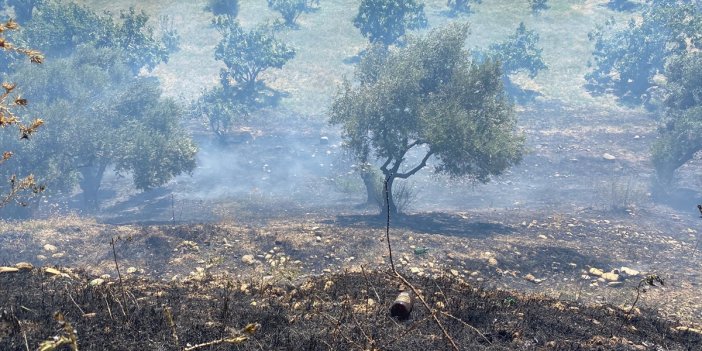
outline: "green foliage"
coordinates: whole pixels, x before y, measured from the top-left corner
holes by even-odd
[[[489,49],[489,54],[495,59],[502,63],[502,69],[506,75],[512,74],[522,70],[527,71],[530,77],[535,77],[541,69],[548,69],[542,58],[542,49],[538,48],[538,43],[540,39],[538,33],[532,30],[527,30],[522,21],[514,34],[508,37],[505,41],[491,45]]]
[[[428,23],[424,10],[424,4],[414,0],[362,0],[357,15],[354,19],[354,26],[360,30],[362,35],[367,38],[373,44],[380,43],[387,46],[397,43],[404,36],[407,29],[416,29],[426,27]]]
[[[28,93],[37,94],[32,112],[46,116],[46,122],[53,126],[44,133],[40,133],[32,144],[18,145],[16,156],[27,169],[37,169],[41,178],[46,180],[52,191],[71,191],[75,185],[80,185],[88,206],[97,206],[97,194],[104,174],[111,164],[117,172],[132,174],[135,187],[144,190],[162,185],[178,174],[191,171],[195,165],[195,146],[180,124],[182,114],[173,101],[162,98],[158,82],[155,78],[134,78],[128,66],[121,61],[121,53],[108,49],[82,47],[71,57],[50,62],[43,70],[30,70],[21,66],[13,78],[24,85]]]
[[[451,14],[455,15],[461,13],[467,14],[472,13],[471,2],[478,4],[482,4],[482,0],[448,0],[447,5],[451,13]]]
[[[226,89],[236,83],[242,84],[247,88],[253,88],[260,73],[271,68],[282,68],[284,64],[295,56],[295,50],[277,39],[269,28],[260,27],[247,31],[232,17],[220,16],[215,19],[215,25],[222,37],[215,50],[215,59],[224,63],[226,68],[221,70],[220,77],[222,84]]]
[[[228,16],[235,17],[238,15],[239,7],[239,0],[208,0],[205,10],[212,12],[216,16]]]
[[[668,110],[659,130],[660,136],[653,147],[652,161],[657,172],[659,185],[667,186],[673,178],[675,170],[693,158],[694,154],[702,149],[702,53],[695,52],[671,59],[666,71],[668,96],[665,102]]]
[[[151,70],[156,67],[159,63],[168,61],[168,51],[162,42],[154,37],[154,33],[153,28],[146,25],[150,17],[144,11],[136,12],[134,8],[130,7],[128,11],[121,11],[120,16],[121,24],[115,24],[115,33],[111,38],[107,38],[102,47],[116,47],[121,48],[126,62],[134,73],[138,73],[141,68],[145,68]]]
[[[232,129],[245,120],[253,106],[250,100],[250,95],[243,91],[231,87],[227,88],[219,86],[204,92],[200,98],[194,104],[195,113],[209,123],[210,128],[214,134],[222,140],[226,139],[226,136]]]
[[[307,0],[267,0],[268,6],[272,10],[280,12],[287,26],[294,26],[295,22],[299,15],[307,10]]]
[[[167,15],[159,16],[159,24],[161,35],[161,40],[164,46],[169,53],[173,53],[180,50],[180,44],[181,38],[179,33],[175,26],[172,18]]]
[[[502,74],[499,64],[489,60],[478,64],[470,61],[468,52],[463,48],[468,30],[466,25],[452,25],[446,28],[432,31],[427,37],[412,41],[407,47],[385,53],[381,50],[371,50],[364,60],[378,64],[361,63],[363,77],[358,84],[345,83],[332,105],[330,124],[341,125],[346,145],[361,162],[371,153],[383,163],[380,169],[387,180],[391,194],[395,179],[406,179],[425,167],[432,157],[435,161],[435,171],[454,177],[467,177],[478,182],[488,182],[492,176],[501,174],[508,168],[520,161],[523,148],[523,138],[515,134],[516,120],[511,104],[505,95],[502,83]],[[419,161],[408,167],[404,164],[410,154],[420,153]],[[390,211],[395,213],[397,209],[391,196]]]
[[[636,104],[644,102],[649,98],[648,89],[654,85],[653,78],[656,74],[663,72],[666,59],[672,56],[681,54],[691,48],[698,47],[702,34],[702,18],[699,7],[689,1],[663,0],[649,0],[643,9],[640,19],[631,19],[625,27],[620,27],[611,19],[588,35],[595,46],[593,56],[594,61],[592,70],[584,76],[587,81],[586,88],[594,95],[610,93],[619,98],[621,102]]]
[[[529,0],[530,7],[533,12],[537,13],[541,11],[547,10],[549,7],[547,3],[547,0]]]
[[[71,2],[66,3],[56,0],[42,1],[35,9],[32,18],[26,25],[18,41],[32,43],[47,55],[54,57],[65,57],[73,53],[78,46],[88,44],[100,48],[109,47],[121,50],[122,56],[135,75],[141,68],[152,69],[161,62],[168,62],[168,51],[161,41],[154,38],[153,29],[146,24],[150,16],[143,12],[137,12],[134,8],[121,12],[117,23],[110,14],[98,14],[86,6]]]

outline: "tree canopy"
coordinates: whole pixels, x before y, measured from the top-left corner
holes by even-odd
[[[215,50],[215,59],[223,62],[227,68],[221,70],[220,77],[223,86],[230,86],[237,82],[249,88],[254,87],[260,73],[272,68],[282,68],[285,63],[295,57],[295,50],[276,38],[270,28],[262,26],[246,31],[235,18],[227,16],[220,16],[215,19],[215,25],[222,37]]]
[[[653,146],[652,160],[657,172],[658,179],[661,185],[669,184],[673,177],[674,173],[678,168],[692,159],[695,154],[702,149],[702,52],[693,52],[672,59],[667,67],[666,73],[668,94],[665,104],[668,109],[660,127],[660,137]]]
[[[389,51],[379,48],[370,51],[359,65],[356,84],[346,80],[332,106],[330,123],[341,126],[346,146],[361,160],[372,154],[381,164],[380,169],[387,180],[390,197],[388,205],[392,213],[398,212],[391,196],[394,179],[406,179],[421,170],[433,159],[435,171],[454,177],[466,177],[484,183],[520,161],[523,150],[523,138],[515,132],[516,120],[511,103],[505,94],[502,83],[502,74],[499,64],[490,60],[479,63],[471,62],[464,46],[468,32],[468,26],[455,24],[444,28],[431,31],[427,36],[410,41],[407,47]],[[407,166],[409,156],[414,153],[420,155],[414,164]]]
[[[639,104],[648,100],[650,96],[648,91],[654,84],[654,76],[665,71],[666,58],[681,54],[693,48],[699,48],[702,37],[702,14],[699,7],[689,0],[648,0],[642,11],[640,19],[631,19],[625,27],[619,26],[612,18],[588,35],[595,46],[593,54],[592,70],[584,76],[587,81],[586,88],[594,95],[611,93],[624,103]]]
[[[39,135],[29,144],[20,144],[1,135],[3,145],[15,145],[17,159],[24,168],[37,170],[37,175],[46,182],[52,192],[70,191],[78,184],[83,192],[86,205],[93,208],[97,205],[97,195],[103,176],[111,165],[117,173],[131,173],[136,188],[144,190],[162,185],[178,174],[194,170],[196,147],[180,125],[182,113],[173,100],[162,98],[158,81],[154,78],[135,78],[127,64],[122,61],[120,52],[108,49],[98,49],[89,46],[79,48],[75,54],[63,59],[53,60],[41,70],[32,70],[22,65],[11,77],[23,85],[24,91],[35,98],[30,111],[43,116],[52,127]]]
[[[424,10],[424,4],[415,0],[362,0],[357,15],[354,19],[354,26],[360,30],[362,35],[367,38],[373,45],[378,43],[387,46],[397,43],[404,36],[407,29],[414,29],[426,27],[428,22]]]
[[[45,0],[36,3],[30,20],[26,23],[22,32],[13,39],[22,44],[29,43],[49,57],[65,57],[73,53],[79,45],[91,45],[97,48],[112,48],[120,51],[123,59],[135,75],[143,68],[150,70],[160,63],[168,61],[168,50],[160,39],[155,38],[153,28],[147,25],[149,17],[144,11],[138,12],[133,8],[121,12],[116,20],[110,13],[98,14],[89,7],[73,2],[65,2],[58,0]]]
[[[540,71],[548,68],[542,58],[542,49],[538,47],[539,39],[539,34],[532,30],[528,30],[522,21],[514,33],[505,40],[490,46],[488,52],[492,57],[502,63],[502,68],[505,74],[509,75],[523,70],[527,72],[533,79]]]

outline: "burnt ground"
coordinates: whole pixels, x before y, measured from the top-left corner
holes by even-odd
[[[358,272],[310,278],[298,285],[271,284],[264,280],[240,281],[210,275],[196,283],[158,282],[148,279],[127,279],[124,284],[114,283],[91,284],[84,272],[69,271],[56,275],[36,269],[0,274],[0,350],[24,350],[45,340],[70,335],[51,317],[59,311],[75,333],[80,350],[177,350],[208,342],[245,335],[236,345],[222,344],[199,348],[211,350],[443,350],[450,347],[426,308],[417,302],[409,320],[399,321],[389,316],[388,309],[397,294],[399,280],[390,274],[379,272]],[[527,296],[511,292],[480,289],[452,278],[445,277],[440,279],[414,278],[413,283],[431,306],[456,344],[463,350],[546,350],[698,350],[702,345],[702,334],[681,328],[680,324],[655,318],[655,313],[645,309],[628,313],[610,306],[590,306],[538,296]],[[251,322],[261,326],[250,335],[242,331]]]
[[[485,186],[452,182],[427,172],[419,173],[413,183],[418,195],[405,217],[392,219],[392,241],[396,265],[427,292],[447,279],[483,292],[485,299],[505,300],[507,295],[530,302],[542,315],[527,320],[514,345],[505,335],[511,326],[494,327],[475,319],[470,322],[506,349],[536,349],[550,342],[575,342],[556,349],[617,349],[608,343],[614,339],[624,349],[699,349],[699,345],[685,346],[669,328],[684,325],[700,329],[702,305],[699,295],[702,273],[699,214],[694,206],[701,200],[697,170],[701,161],[697,159],[682,169],[672,190],[662,196],[651,189],[653,173],[648,157],[657,121],[637,111],[603,111],[544,104],[520,111],[529,151],[522,164]],[[279,129],[300,130],[296,136],[272,133],[258,136],[253,142],[213,152],[209,160],[230,165],[225,175],[216,173],[212,163],[203,162],[192,178],[181,178],[164,188],[145,193],[129,193],[129,178],[106,180],[103,209],[96,214],[75,216],[51,199],[35,212],[42,219],[0,223],[0,267],[24,261],[39,267],[60,266],[82,271],[72,297],[84,294],[87,279],[101,276],[114,287],[117,278],[109,239],[118,238],[115,247],[122,273],[136,297],[174,288],[183,304],[169,307],[190,312],[206,324],[204,302],[217,306],[213,286],[225,284],[221,278],[252,286],[269,285],[298,291],[310,279],[317,281],[355,279],[362,266],[368,271],[386,270],[389,263],[384,235],[384,222],[371,215],[375,210],[352,207],[361,200],[359,194],[343,192],[346,179],[328,171],[331,163],[340,161],[338,140],[332,137],[329,145],[319,145],[320,127],[307,129],[282,124]],[[353,338],[352,349],[373,349],[356,340],[368,340],[361,331],[371,332],[377,348],[385,347],[391,338],[378,323],[393,323],[386,318],[390,296],[397,294],[397,283],[389,284],[382,274],[373,273],[372,281],[379,294],[374,300],[378,315],[357,324],[341,311],[343,299],[323,317],[310,313],[318,321],[299,331],[276,320],[266,322],[257,338],[276,338],[277,333],[292,333],[291,344],[320,329],[316,348],[344,349],[323,344],[341,338]],[[663,277],[667,285],[648,289],[637,302],[644,317],[660,327],[615,328],[634,301],[638,283],[651,273]],[[447,349],[431,323],[423,321],[422,327],[409,328],[407,343],[423,349]],[[271,307],[249,319],[234,318],[227,330],[235,330],[252,321],[289,313],[270,295],[263,295],[256,302]],[[204,342],[226,334],[210,334],[209,328],[186,323],[178,324],[181,342]],[[44,325],[43,334],[31,337],[32,346],[55,331],[48,307],[41,317],[21,319]],[[163,349],[172,349],[169,331],[159,337],[118,336],[115,342],[164,342]],[[10,284],[12,294],[40,286],[37,276]],[[571,307],[602,313],[585,324]],[[470,331],[453,329],[462,342],[479,342]],[[636,274],[618,274],[616,280],[604,279],[601,273],[622,271],[625,266]],[[19,305],[4,302],[1,308],[18,314]],[[249,157],[218,161],[226,152]],[[83,319],[61,307],[74,325]],[[541,338],[534,329],[544,325],[543,333],[560,336]],[[698,334],[685,333],[680,338],[694,343]],[[334,301],[323,289],[310,294]],[[519,326],[523,317],[517,312],[509,317]],[[157,323],[158,311],[142,319]],[[19,329],[7,323],[13,341]],[[268,349],[253,343],[239,349]],[[253,289],[248,299],[231,303],[250,305]],[[104,293],[112,305],[120,297]],[[88,339],[81,339],[82,348],[94,346]],[[559,313],[548,306],[569,306]],[[347,322],[332,328],[343,315]],[[364,287],[349,283],[351,292]],[[3,272],[0,279],[14,279]],[[396,340],[386,350],[400,345]]]

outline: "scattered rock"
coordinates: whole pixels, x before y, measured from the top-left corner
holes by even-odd
[[[610,161],[616,160],[616,157],[608,153],[604,153],[602,156],[603,159]]]
[[[14,267],[10,267],[2,266],[4,267],[0,267],[0,273],[9,273],[18,272],[19,270],[19,269]]]
[[[101,278],[98,278],[91,280],[89,283],[90,286],[97,286],[102,285],[105,281],[105,280]]]
[[[34,268],[34,267],[31,263],[25,262],[20,262],[15,265],[16,268],[20,270],[30,270]]]
[[[255,260],[253,255],[249,254],[248,255],[244,255],[241,260],[242,260],[242,262],[248,265],[252,265],[256,263],[256,260]]]
[[[605,272],[601,270],[593,267],[589,269],[588,273],[591,275],[598,276],[598,277],[603,275],[604,273]]]
[[[525,275],[524,278],[524,279],[528,281],[533,282],[536,280],[535,276],[529,273],[530,274]]]
[[[456,277],[459,276],[459,272],[455,269],[451,269],[450,272],[452,275]]]
[[[46,251],[53,252],[57,250],[57,247],[53,245],[49,244],[45,244],[43,247],[44,250]]]
[[[498,262],[494,257],[490,257],[488,260],[488,264],[491,266],[497,266]]]
[[[548,239],[548,238],[547,236],[543,234],[539,234],[538,237],[540,239]]]
[[[137,272],[137,268],[133,267],[128,267],[127,269],[127,273],[132,274]]]
[[[58,253],[52,254],[51,258],[61,258],[65,256],[65,253],[64,252],[60,252]]]
[[[623,282],[619,281],[611,281],[607,283],[607,286],[612,287],[621,287],[623,284]]]
[[[627,276],[638,276],[642,273],[641,272],[634,269],[632,269],[628,267],[621,267],[620,271]]]
[[[673,329],[679,332],[685,332],[694,333],[698,334],[702,336],[702,329],[698,329],[682,326],[678,326],[680,327],[676,327]]]
[[[321,242],[322,240],[323,239],[319,236],[315,236],[317,237],[315,238],[317,242]]]
[[[324,286],[324,291],[328,291],[329,290],[333,287],[334,283],[333,281],[329,280],[328,282],[327,280]]]
[[[45,273],[52,275],[62,275],[64,274],[60,271],[54,268],[48,267],[47,266],[44,270]]]
[[[601,275],[601,277],[607,281],[611,282],[615,282],[619,281],[620,277],[619,274],[617,274],[613,272],[608,272]]]
[[[410,269],[411,273],[417,274],[417,273],[421,272],[421,269],[417,267],[411,267]]]

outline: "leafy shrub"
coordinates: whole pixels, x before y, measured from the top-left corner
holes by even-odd
[[[613,20],[609,20],[588,35],[594,46],[592,70],[584,76],[587,81],[586,87],[592,95],[613,94],[622,102],[630,104],[638,104],[649,101],[649,89],[655,85],[653,76],[664,71],[666,60],[673,56],[682,54],[697,47],[702,39],[702,16],[699,7],[687,1],[649,0],[642,13],[640,19],[632,19],[623,28],[617,25]]]
[[[360,30],[362,35],[370,40],[371,44],[380,43],[387,46],[397,43],[404,35],[407,29],[416,29],[426,27],[428,23],[424,10],[424,4],[414,0],[362,0],[357,15],[354,19],[354,26]]]
[[[308,5],[306,0],[267,0],[268,6],[272,10],[280,12],[287,26],[294,26],[295,22],[299,15],[307,10]]]
[[[220,15],[235,17],[238,15],[239,8],[239,4],[238,0],[208,0],[205,10],[212,12],[216,16],[222,16]]]
[[[472,13],[471,2],[478,4],[482,3],[482,0],[448,0],[447,5],[451,14],[455,15],[461,13],[467,14]]]
[[[537,13],[541,11],[547,10],[549,7],[547,3],[547,0],[529,0],[530,7],[532,11],[533,12]]]
[[[270,28],[260,27],[247,31],[243,29],[239,22],[230,17],[217,17],[214,24],[222,37],[215,50],[215,59],[224,63],[226,68],[221,70],[220,77],[223,86],[227,87],[237,83],[242,84],[246,88],[253,88],[260,73],[272,68],[282,68],[285,63],[295,57],[295,50],[277,39]]]
[[[522,70],[527,71],[530,77],[535,77],[540,70],[548,69],[542,58],[542,49],[537,47],[540,39],[539,34],[532,30],[527,30],[522,21],[514,34],[508,37],[505,41],[491,45],[488,52],[490,56],[502,63],[503,72],[507,75],[515,73]]]

